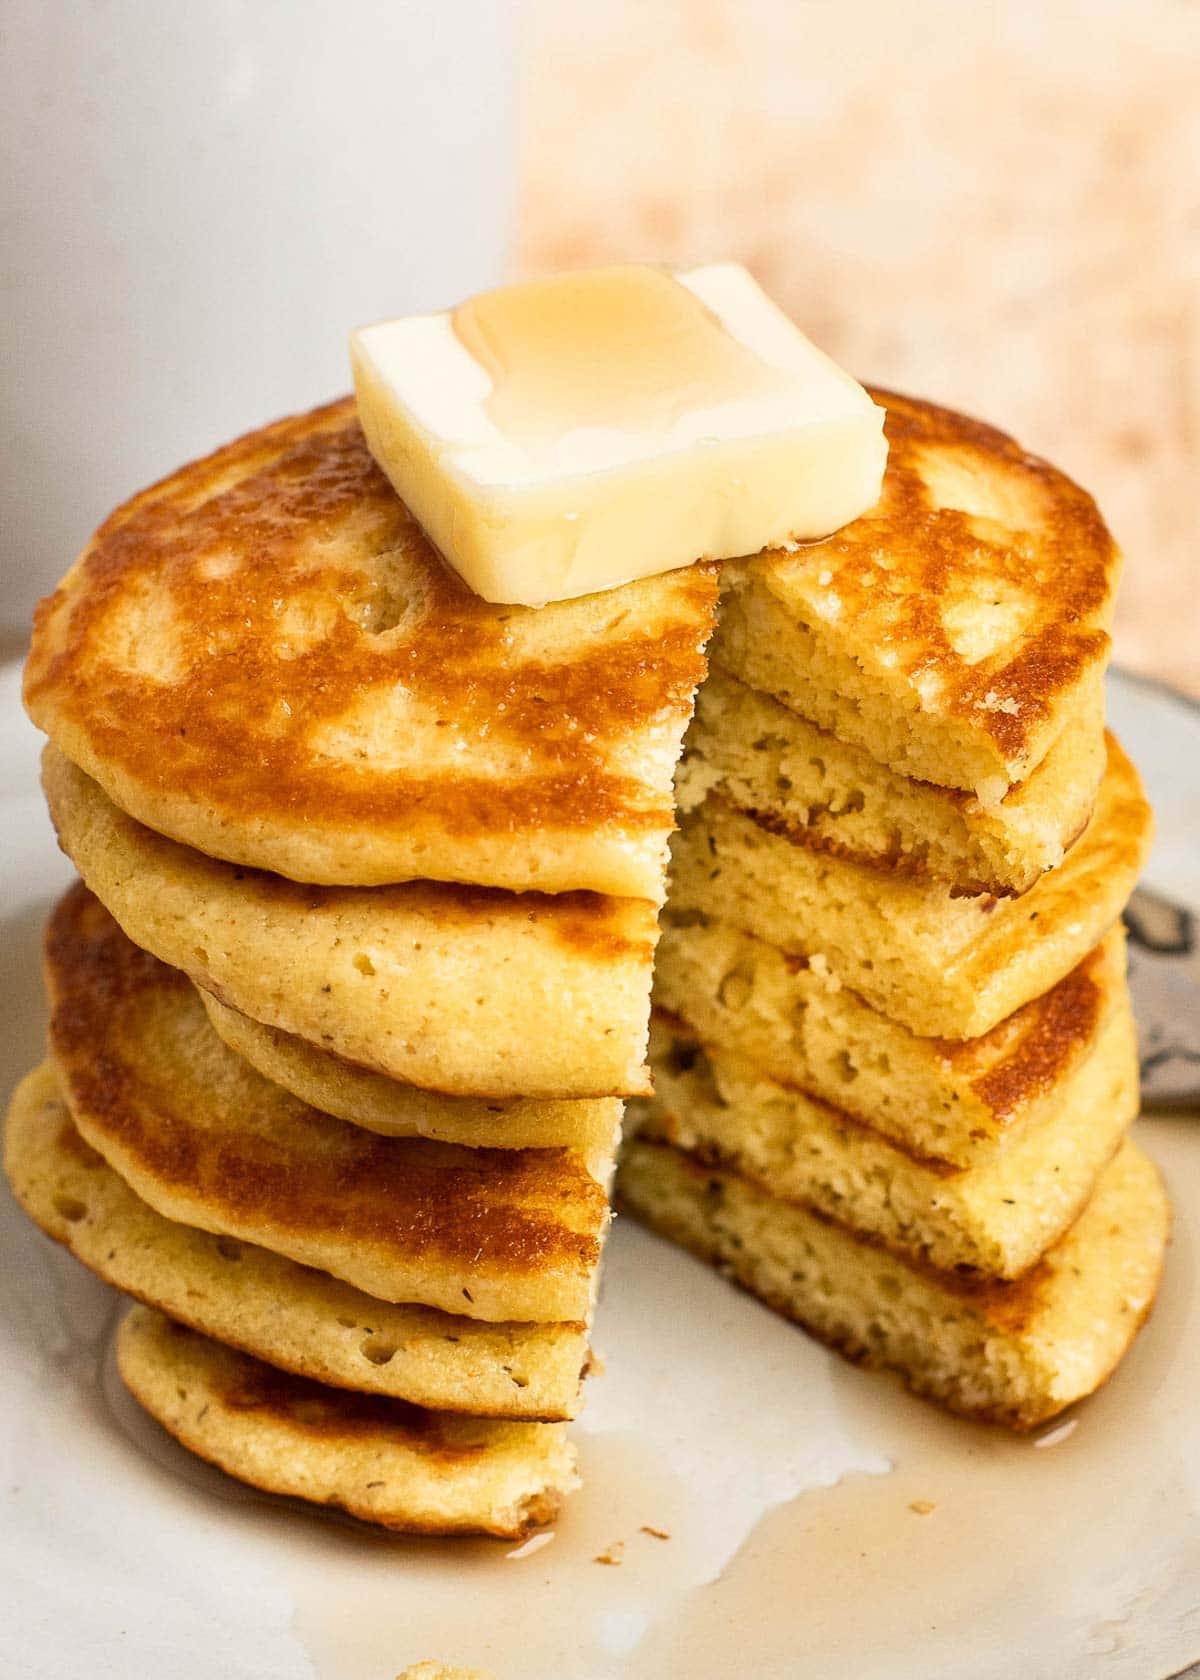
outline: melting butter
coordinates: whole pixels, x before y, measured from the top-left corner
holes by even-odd
[[[570,274],[489,291],[446,313],[383,322],[352,334],[351,355],[361,424],[374,457],[438,549],[474,591],[488,601],[534,605],[600,591],[699,561],[742,555],[784,542],[820,539],[866,511],[878,498],[886,456],[882,412],[859,385],[810,343],[738,264],[718,264],[678,274],[635,264]]]

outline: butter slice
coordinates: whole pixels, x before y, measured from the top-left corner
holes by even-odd
[[[491,602],[539,605],[607,589],[704,559],[731,558],[782,543],[822,538],[866,511],[878,499],[886,457],[882,411],[859,385],[805,338],[741,266],[724,262],[677,274],[635,265],[567,274],[482,294],[453,311],[381,322],[351,335],[351,356],[361,424],[373,455],[435,545],[476,594]]]

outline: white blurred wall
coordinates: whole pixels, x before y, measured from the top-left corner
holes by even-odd
[[[258,423],[347,389],[346,333],[351,326],[386,314],[442,304],[501,277],[509,252],[515,153],[513,5],[500,0],[5,0],[0,103],[3,370],[0,394],[4,465],[0,531],[0,633],[20,634],[36,596],[50,587],[112,504],[156,476]]]

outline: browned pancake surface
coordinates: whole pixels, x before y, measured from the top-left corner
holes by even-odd
[[[394,1399],[346,1393],[280,1371],[175,1324],[145,1307],[135,1307],[123,1320],[116,1343],[121,1376],[140,1404],[186,1447],[253,1487],[343,1509],[365,1521],[408,1533],[488,1533],[513,1539],[555,1516],[562,1496],[577,1484],[573,1453],[561,1425],[501,1422],[428,1412]]]
[[[588,888],[654,898],[671,817],[670,772],[703,664],[717,588],[714,568],[695,568],[538,611],[483,603],[442,563],[370,457],[348,399],[255,432],[139,494],[112,515],[37,617],[25,695],[33,718],[132,815],[204,851],[311,880],[367,884],[425,876],[509,887]]]
[[[474,1150],[417,1139],[382,1138],[312,1109],[257,1074],[218,1039],[189,981],[131,943],[85,887],[75,886],[60,903],[47,930],[46,967],[52,1006],[51,1047],[72,1115],[83,1134],[143,1199],[169,1218],[238,1236],[331,1273],[382,1299],[413,1301],[485,1319],[551,1321],[586,1318],[607,1214],[605,1193],[579,1156],[567,1150]]]
[[[947,786],[991,788],[990,799],[1029,774],[1098,683],[1111,644],[1108,632],[1121,556],[1093,500],[1064,474],[994,428],[931,403],[879,391],[872,393],[885,408],[889,456],[881,498],[869,512],[824,541],[765,552],[730,570],[727,582],[751,616],[720,631],[712,654],[747,683],[765,689],[903,773]],[[821,658],[842,661],[831,668],[812,667],[814,637]],[[793,627],[800,633],[795,649],[787,645]]]

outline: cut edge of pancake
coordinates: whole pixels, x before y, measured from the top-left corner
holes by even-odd
[[[698,696],[697,714],[675,782],[681,809],[693,809],[714,788],[739,809],[763,814],[795,842],[868,866],[947,881],[959,894],[1016,896],[1032,887],[1047,869],[1058,866],[1087,825],[1104,772],[1103,692],[1098,686],[1077,718],[1072,718],[1026,780],[1010,788],[1000,803],[987,807],[968,793],[897,774],[860,747],[843,741],[715,664]]]
[[[932,1160],[827,1104],[781,1086],[767,1073],[737,1056],[703,1044],[680,1025],[658,1018],[651,1042],[658,1094],[634,1106],[648,1117],[640,1135],[668,1142],[698,1160],[731,1170],[760,1190],[834,1220],[903,1256],[961,1275],[1013,1280],[1027,1273],[1078,1217],[1138,1112],[1138,1066],[1133,1013],[1126,1002],[1105,1028],[1100,1041],[1068,1082],[1056,1112],[967,1169]]]
[[[756,1063],[775,1078],[936,1159],[967,1167],[1054,1109],[1064,1081],[1089,1053],[1125,994],[1125,940],[1120,923],[1055,986],[975,1040],[952,1041],[921,1037],[871,1006],[822,970],[727,922],[666,917],[657,971],[655,1006],[684,1021],[695,1035]]]
[[[618,1181],[619,1202],[660,1233],[711,1264],[768,1305],[856,1363],[896,1372],[911,1391],[963,1415],[1026,1432],[1102,1386],[1118,1364],[1154,1305],[1169,1234],[1169,1209],[1159,1175],[1147,1158],[1128,1140],[1101,1176],[1092,1198],[1074,1225],[1033,1270],[1016,1283],[974,1283],[907,1262],[811,1211],[780,1202],[731,1172],[706,1166],[670,1146],[634,1140],[624,1154]]]
[[[1109,766],[1089,827],[1061,864],[1019,899],[956,899],[949,888],[819,853],[774,832],[770,825],[712,795],[684,821],[674,844],[672,909],[715,915],[801,958],[821,954],[839,981],[919,1036],[964,1040],[982,1036],[1033,998],[1051,989],[1098,943],[1120,914],[1148,852],[1154,824],[1138,775],[1112,734],[1108,735]]]

